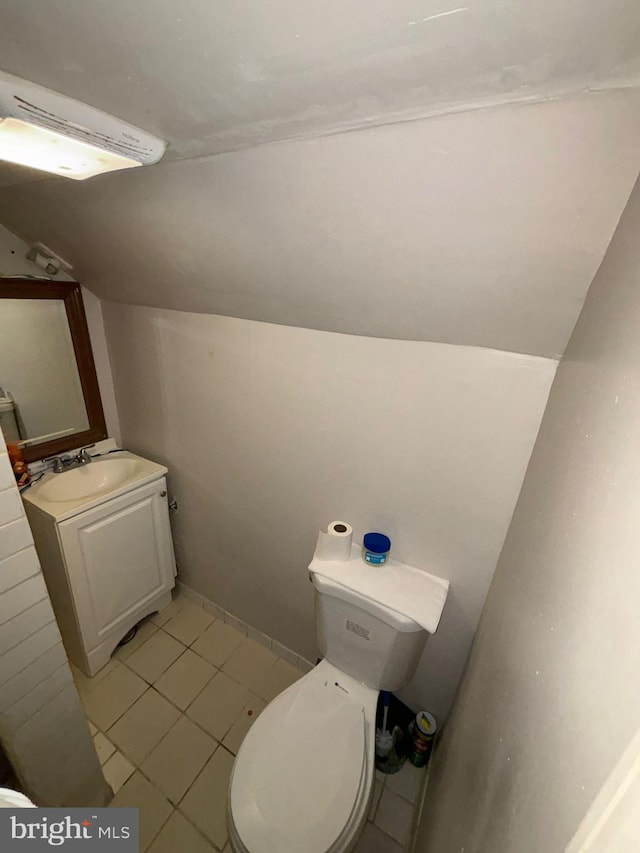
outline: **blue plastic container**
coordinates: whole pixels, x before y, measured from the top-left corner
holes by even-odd
[[[370,532],[364,535],[362,555],[365,562],[371,565],[379,566],[386,562],[391,546],[391,541],[386,535],[375,532]]]

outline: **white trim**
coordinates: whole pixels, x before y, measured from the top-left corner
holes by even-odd
[[[640,848],[640,729],[639,729],[595,799],[572,840],[566,848],[565,853],[636,853]]]

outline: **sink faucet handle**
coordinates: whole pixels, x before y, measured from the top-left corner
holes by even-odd
[[[41,461],[46,464],[51,463],[50,467],[54,473],[60,473],[65,470],[66,464],[66,460],[64,456],[57,455],[50,457],[46,457]]]
[[[76,457],[79,463],[87,463],[91,462],[91,456],[88,452],[88,450],[94,447],[96,443],[94,443],[81,448],[80,449]]]

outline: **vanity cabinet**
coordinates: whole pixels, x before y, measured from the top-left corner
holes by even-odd
[[[168,513],[166,479],[162,477],[62,520],[57,520],[25,500],[27,512],[46,581],[69,658],[88,675],[93,675],[107,663],[116,646],[137,621],[169,604],[175,580],[175,565]]]

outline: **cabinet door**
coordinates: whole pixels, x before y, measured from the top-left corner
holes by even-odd
[[[120,625],[130,621],[131,615],[173,587],[175,567],[168,515],[165,480],[161,479],[59,524],[59,532],[78,622],[86,650],[90,650],[112,634],[116,634]]]

